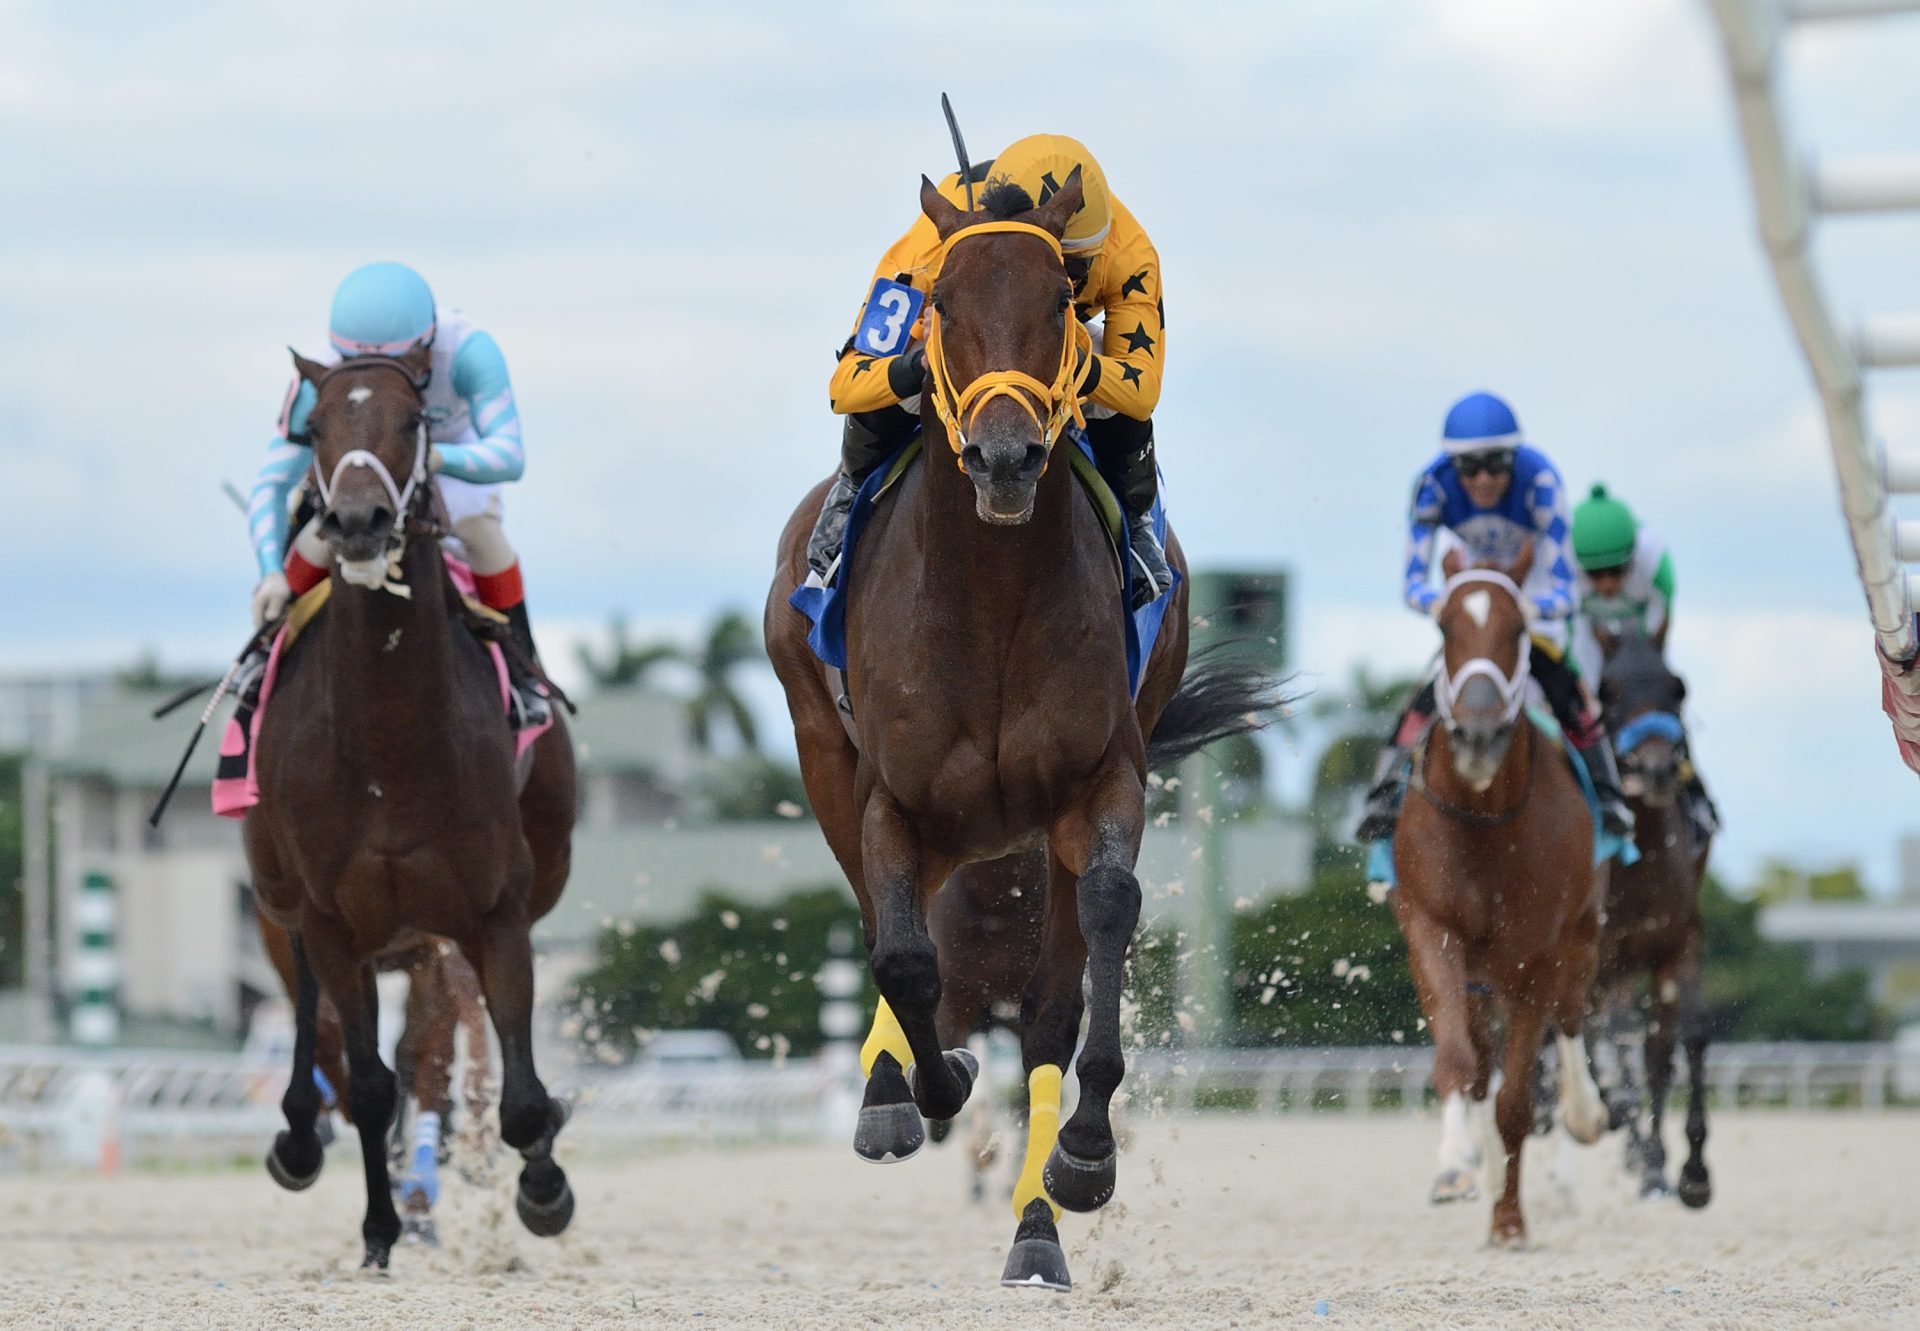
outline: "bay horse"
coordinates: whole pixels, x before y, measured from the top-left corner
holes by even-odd
[[[1630,1166],[1639,1168],[1642,1196],[1669,1196],[1662,1129],[1671,1083],[1676,1039],[1684,1046],[1690,1075],[1686,1129],[1689,1151],[1678,1181],[1678,1196],[1688,1208],[1703,1208],[1711,1199],[1711,1179],[1702,1154],[1707,1134],[1704,1063],[1710,1030],[1701,976],[1704,929],[1698,901],[1711,844],[1681,801],[1681,707],[1685,698],[1685,684],[1669,669],[1657,645],[1635,626],[1619,637],[1596,633],[1605,660],[1598,694],[1620,758],[1623,790],[1636,817],[1637,864],[1613,867],[1608,887],[1595,998],[1596,1016],[1609,1017],[1617,1001],[1628,1001],[1641,976],[1650,980],[1643,1050],[1649,1118],[1646,1135],[1641,1135],[1637,1092],[1628,1085],[1625,1112]],[[1613,1063],[1624,1073],[1627,1061],[1616,1046]]]
[[[1495,1021],[1505,1020],[1504,1074],[1495,1111],[1505,1176],[1492,1213],[1491,1241],[1521,1244],[1527,1235],[1520,1199],[1521,1153],[1533,1121],[1534,1063],[1548,1022],[1553,1024],[1562,1071],[1565,1123],[1575,1139],[1590,1145],[1606,1131],[1605,1110],[1591,1076],[1580,1036],[1594,974],[1604,873],[1593,864],[1594,831],[1586,799],[1566,762],[1526,715],[1531,639],[1521,591],[1534,554],[1528,545],[1512,569],[1465,568],[1457,550],[1443,563],[1448,579],[1435,611],[1444,645],[1435,679],[1438,719],[1415,750],[1411,789],[1392,841],[1397,888],[1390,894],[1435,1048],[1433,1082],[1443,1108],[1439,1169],[1430,1197],[1436,1203],[1472,1199],[1479,1152],[1467,1119],[1469,1098],[1483,1113],[1494,1069]]]
[[[1186,584],[1180,583],[1132,697],[1124,652],[1125,602],[1113,540],[1064,459],[1051,456],[1077,409],[1089,342],[1074,310],[1059,240],[1083,196],[1077,170],[1039,207],[1017,186],[991,185],[973,213],[950,204],[923,177],[919,204],[942,240],[941,265],[929,299],[924,454],[875,508],[843,574],[850,715],[843,721],[837,685],[807,645],[807,620],[787,602],[807,574],[803,546],[829,482],[820,482],[797,507],[782,534],[765,616],[766,643],[791,711],[805,785],[825,835],[858,898],[880,1007],[862,1059],[869,1076],[854,1143],[861,1157],[880,1164],[912,1156],[926,1139],[922,1119],[951,1120],[967,1100],[976,1068],[969,1053],[944,1047],[937,1020],[945,970],[958,975],[978,964],[970,954],[943,959],[927,930],[928,901],[960,866],[1020,854],[1045,855],[1047,884],[1037,963],[1022,982],[1020,1034],[1031,1102],[1026,1163],[1013,1200],[1019,1223],[1003,1282],[1064,1290],[1070,1283],[1056,1225],[1058,1209],[1091,1212],[1112,1198],[1118,1173],[1109,1104],[1124,1075],[1119,1004],[1142,896],[1134,871],[1144,823],[1146,770],[1260,723],[1278,701],[1257,671],[1224,667],[1187,679]],[[1059,1087],[1085,1011],[1089,1024],[1077,1068],[1082,1093],[1071,1119],[1059,1126]],[[1169,536],[1169,562],[1185,568],[1178,544]]]
[[[440,552],[421,390],[429,364],[423,351],[397,358],[363,357],[328,367],[294,354],[298,375],[316,390],[311,436],[323,534],[332,555],[333,595],[299,644],[281,659],[272,705],[263,717],[256,750],[260,800],[245,820],[244,841],[260,911],[289,933],[296,966],[294,1070],[283,1104],[288,1125],[267,1156],[269,1173],[289,1189],[310,1187],[325,1160],[314,1127],[321,1096],[312,1076],[319,997],[323,992],[339,1014],[366,1183],[365,1266],[384,1269],[402,1226],[390,1195],[385,1136],[395,1110],[397,1085],[377,1046],[374,965],[387,951],[435,936],[453,940],[479,976],[503,1056],[500,1137],[524,1156],[516,1204],[522,1223],[536,1235],[557,1235],[571,1219],[574,1197],[551,1151],[567,1109],[547,1095],[532,1062],[532,925],[556,903],[568,875],[577,792],[572,748],[561,718],[529,749],[519,774],[495,664],[463,620],[463,606]]]
[[[409,1158],[405,1107],[409,1099],[439,1120],[443,1139],[454,1112],[453,1074],[463,1034],[468,1060],[462,1095],[466,1115],[477,1123],[488,1106],[490,1063],[486,1012],[475,973],[449,939],[430,939],[380,955],[375,962],[377,971],[404,973],[408,983],[403,1022],[394,1053],[398,1110],[393,1117],[389,1156],[392,1167],[405,1169]],[[321,1109],[338,1108],[349,1123],[353,1122],[343,1031],[333,1004],[322,995],[317,1006],[313,1062],[316,1075],[325,1075]],[[425,1179],[415,1174],[401,1180],[404,1234],[431,1243],[436,1235],[430,1214],[438,1189],[436,1157]],[[290,1002],[298,1002],[298,967],[289,933],[257,910],[256,919],[267,955],[279,975]]]

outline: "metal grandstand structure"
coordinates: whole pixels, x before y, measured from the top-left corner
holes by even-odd
[[[1920,635],[1916,630],[1915,603],[1920,597],[1920,575],[1906,566],[1920,560],[1920,520],[1897,518],[1889,496],[1920,494],[1920,446],[1888,450],[1870,431],[1866,371],[1920,366],[1920,313],[1871,315],[1852,329],[1842,329],[1819,275],[1812,250],[1815,223],[1823,217],[1920,211],[1920,153],[1897,158],[1822,161],[1794,150],[1781,104],[1779,57],[1783,45],[1797,28],[1843,20],[1865,20],[1920,11],[1920,0],[1709,0],[1724,42],[1757,208],[1760,234],[1793,327],[1808,361],[1822,400],[1841,499],[1878,644],[1884,680],[1883,700],[1909,767],[1920,772]]]

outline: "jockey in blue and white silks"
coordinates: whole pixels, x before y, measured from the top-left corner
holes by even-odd
[[[1521,589],[1534,643],[1529,668],[1571,743],[1582,752],[1593,777],[1607,831],[1630,836],[1633,820],[1620,793],[1616,762],[1596,707],[1580,683],[1567,655],[1577,603],[1565,486],[1556,468],[1544,453],[1526,443],[1511,408],[1499,398],[1483,391],[1463,398],[1450,409],[1443,428],[1442,451],[1417,477],[1410,512],[1403,592],[1408,606],[1423,614],[1432,614],[1442,589],[1433,569],[1443,540],[1461,548],[1469,563],[1507,569],[1532,545],[1532,566]],[[1426,729],[1435,708],[1431,682],[1414,697],[1382,754],[1358,834],[1363,842],[1391,837],[1405,787],[1405,756]]]
[[[431,349],[430,369],[423,389],[431,469],[462,555],[472,568],[479,600],[507,617],[521,649],[535,657],[519,561],[503,530],[503,486],[524,474],[525,457],[520,420],[504,358],[494,338],[456,310],[437,305],[425,280],[399,263],[373,263],[348,274],[335,293],[329,323],[329,352],[316,358],[327,364],[364,356],[401,356],[425,346]],[[280,618],[290,599],[325,578],[329,555],[314,520],[287,546],[289,496],[313,462],[306,421],[318,394],[312,385],[296,377],[283,402],[278,427],[257,474],[248,505],[249,534],[260,575],[251,606],[256,626]],[[544,712],[547,702],[530,688],[520,692],[529,712]]]

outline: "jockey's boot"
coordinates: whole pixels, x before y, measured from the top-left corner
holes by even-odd
[[[844,418],[841,467],[826,497],[807,544],[808,586],[821,587],[831,586],[838,570],[846,528],[858,490],[874,469],[910,438],[918,419],[898,406],[872,412],[850,414]]]
[[[1600,806],[1603,828],[1607,832],[1623,838],[1632,838],[1636,821],[1622,794],[1616,759],[1610,738],[1603,733],[1579,751],[1586,763]]]
[[[1405,760],[1409,749],[1397,743],[1388,743],[1381,748],[1360,821],[1355,833],[1355,839],[1362,844],[1391,839],[1395,832],[1398,817],[1406,792]]]
[[[514,728],[518,730],[530,729],[549,723],[552,718],[552,704],[542,684],[530,677],[519,677],[519,672],[510,670]],[[539,659],[534,643],[525,598],[503,611],[513,640],[529,662],[537,669]]]
[[[257,705],[259,689],[269,660],[269,648],[265,645],[253,645],[243,656],[235,672],[229,692],[242,706],[250,709]]]
[[[1158,491],[1158,474],[1152,425],[1148,420],[1143,439],[1124,453],[1120,462],[1121,496],[1126,513],[1132,573],[1131,609],[1138,610],[1150,604],[1172,588],[1173,575],[1160,541],[1154,530],[1151,513]]]

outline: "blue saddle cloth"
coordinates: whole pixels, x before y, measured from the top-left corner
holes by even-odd
[[[1561,727],[1550,714],[1530,706],[1527,710],[1531,721],[1564,754],[1578,781],[1590,813],[1594,832],[1593,862],[1596,866],[1610,859],[1616,859],[1623,865],[1632,865],[1642,857],[1633,840],[1604,831],[1599,801],[1588,767],[1580,753],[1564,740]],[[1368,845],[1366,868],[1368,881],[1392,886],[1396,882],[1391,839],[1373,841]]]
[[[858,492],[846,526],[840,563],[833,585],[823,588],[803,585],[789,596],[789,604],[808,616],[813,625],[808,637],[809,646],[825,664],[844,670],[847,664],[845,627],[846,593],[856,544],[882,492],[911,464],[922,443],[917,436],[869,475]],[[1157,599],[1126,617],[1125,648],[1130,693],[1137,695],[1144,668],[1170,603],[1172,588]],[[1100,486],[1105,493],[1095,498],[1097,508],[1118,510],[1118,502],[1094,468],[1092,449],[1081,431],[1070,433],[1082,464],[1074,468],[1084,484]],[[1127,552],[1124,515],[1118,536],[1123,605],[1130,605],[1135,570]],[[1167,528],[1163,483],[1151,513],[1156,535],[1165,547]],[[1182,579],[1176,570],[1174,586]]]

